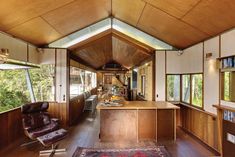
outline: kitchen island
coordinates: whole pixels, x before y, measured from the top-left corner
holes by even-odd
[[[123,101],[121,106],[110,106],[98,105],[97,108],[100,112],[100,140],[103,142],[129,141],[138,142],[142,140],[154,140],[158,141],[165,140],[172,140],[172,141],[176,140],[176,111],[179,107],[168,102],[161,101],[157,102],[153,101]]]

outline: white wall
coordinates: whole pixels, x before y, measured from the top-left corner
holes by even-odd
[[[166,55],[165,51],[157,51],[155,52],[156,58],[156,68],[155,73],[156,75],[155,80],[156,78],[155,83],[156,90],[155,93],[155,100],[158,101],[165,101],[165,56],[166,58],[165,53]]]
[[[167,74],[172,74],[195,73],[200,73],[204,72],[204,110],[211,113],[216,114],[216,109],[211,105],[218,104],[225,105],[235,107],[235,103],[219,100],[220,98],[219,75],[219,70],[218,63],[215,58],[234,55],[235,55],[235,29],[222,34],[221,35],[221,45],[219,45],[219,36],[215,37],[204,42],[204,50],[203,49],[203,42],[183,50],[183,54],[179,56],[176,51],[166,51],[166,57],[164,51],[156,51],[156,93],[160,96],[155,100],[165,100],[165,67]],[[212,53],[212,57],[210,59],[206,59],[206,53]],[[220,55],[220,46],[221,48],[221,57]],[[204,56],[204,65],[203,62],[203,58]],[[203,50],[205,55],[203,56]]]
[[[209,59],[205,59],[204,62],[204,107],[205,111],[207,111],[216,114],[216,108],[215,108],[211,105],[215,104],[219,104],[219,71],[216,60],[219,56],[219,37],[214,37],[216,38],[213,38],[204,42],[204,58],[206,58],[206,53],[212,53],[212,57]]]
[[[8,35],[4,33],[0,33],[0,49],[3,48],[8,49],[9,51],[9,58],[15,60],[20,61],[33,63],[38,64],[38,54],[36,46],[34,46],[21,40],[14,38],[13,37]]]
[[[203,44],[201,43],[198,44],[189,48],[185,49],[181,55],[179,55],[178,51],[167,51],[167,60],[166,58],[167,64],[167,74],[174,74],[193,73],[199,73],[203,72]]]

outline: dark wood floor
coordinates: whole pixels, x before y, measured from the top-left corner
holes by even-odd
[[[59,148],[67,148],[67,153],[65,154],[55,155],[61,157],[68,157],[72,156],[72,155],[75,150],[77,146],[84,147],[121,147],[140,146],[145,145],[149,143],[151,145],[152,142],[142,142],[134,144],[133,143],[129,144],[119,143],[99,143],[99,117],[97,114],[96,118],[92,118],[88,113],[85,113],[81,119],[78,125],[74,126],[69,129],[69,136],[60,143]],[[173,157],[202,157],[217,156],[194,138],[193,138],[182,130],[178,128],[177,133],[177,139],[175,143],[171,142],[165,142],[157,143],[157,145],[164,145]],[[20,143],[22,143],[23,139],[15,142],[12,146],[7,149],[1,151],[0,156],[9,157],[39,157],[39,151],[45,149],[38,143],[32,145],[27,147],[19,147]]]

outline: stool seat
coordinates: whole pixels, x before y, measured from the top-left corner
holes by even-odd
[[[67,130],[63,129],[59,129],[57,130],[56,130],[45,135],[38,137],[37,140],[41,142],[44,146],[49,146],[61,140],[66,137],[67,133]]]

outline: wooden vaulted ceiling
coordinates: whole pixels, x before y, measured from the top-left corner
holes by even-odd
[[[52,42],[73,32],[90,25],[105,18],[112,16],[160,39],[177,48],[182,49],[218,34],[235,26],[235,16],[234,12],[235,8],[235,1],[231,0],[12,0],[4,1],[2,0],[0,7],[0,30],[39,46],[45,45]]]
[[[86,64],[91,66],[95,69],[100,69],[104,64],[115,61],[114,62],[118,63],[127,69],[129,69],[139,64],[150,57],[154,49],[142,43],[137,43],[139,42],[134,39],[130,38],[127,36],[121,33],[114,30],[109,30],[105,32],[103,32],[94,37],[88,39],[82,43],[77,44],[76,46],[72,46],[69,48],[73,53],[75,55],[80,59],[82,59]]]

